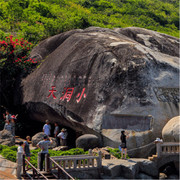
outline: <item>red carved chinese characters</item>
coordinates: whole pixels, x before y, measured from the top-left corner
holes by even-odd
[[[85,88],[84,87],[81,93],[77,93],[79,94],[76,96],[76,99],[77,97],[76,102],[79,103],[82,97],[86,98],[86,94],[83,92],[85,92]]]
[[[50,93],[47,98],[48,98],[52,95],[54,99],[56,99],[56,95],[55,97],[54,92],[55,92],[57,91],[53,89],[57,87],[53,86],[51,86],[52,90],[49,90]]]
[[[65,94],[59,99],[63,101],[64,101],[66,98],[68,103],[70,101],[73,94],[74,88],[64,88],[65,92],[66,93],[63,92],[62,94]]]
[[[68,103],[71,99],[74,91],[74,87],[67,87],[69,88],[64,88],[64,92],[63,90],[62,95],[60,98],[60,102],[61,101],[67,100]],[[85,89],[86,88],[83,88],[81,93],[79,93],[74,97],[76,97],[76,101],[78,104],[81,100],[83,98],[81,97],[86,98]],[[57,99],[54,93],[58,91],[55,90],[56,86],[51,86],[51,90],[48,91],[50,92],[49,95],[46,97],[49,98],[52,94],[53,99]]]

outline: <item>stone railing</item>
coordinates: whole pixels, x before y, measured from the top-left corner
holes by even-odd
[[[178,142],[163,142],[159,141],[154,143],[156,143],[157,158],[158,157],[160,157],[166,155],[178,155],[180,153],[180,149],[179,146],[180,148],[180,143]]]
[[[46,154],[47,162],[48,162],[47,167],[47,171],[51,171],[51,172],[56,179],[68,179],[75,180],[65,169],[58,164],[57,163],[55,160],[50,157],[49,158],[49,154]],[[57,170],[57,174],[53,172],[53,170]]]
[[[68,172],[68,171],[81,170],[98,169],[100,169],[102,166],[102,157],[101,152],[98,152],[98,156],[94,156],[92,155],[92,151],[90,150],[88,155],[79,155],[61,156],[55,156],[50,158],[52,159],[64,169]],[[51,170],[54,167],[50,167]]]

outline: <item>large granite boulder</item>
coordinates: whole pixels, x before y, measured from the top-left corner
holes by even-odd
[[[168,142],[178,142],[180,141],[179,137],[180,139],[180,116],[177,116],[168,121],[166,125],[164,127],[162,131],[162,133],[163,141]]]
[[[96,136],[92,134],[85,134],[81,136],[76,139],[76,147],[84,149],[86,151],[90,149],[92,149],[96,147],[99,147],[100,141],[99,143],[99,138]]]
[[[15,139],[13,135],[8,131],[7,130],[4,130],[0,131],[0,144],[4,145],[11,146],[15,145]]]
[[[36,134],[32,137],[32,146],[35,146],[33,147],[37,146],[38,143],[42,140],[43,140],[45,135],[44,132],[40,132]],[[51,149],[56,147],[56,143],[55,138],[49,137],[51,138],[53,142],[49,147]]]
[[[74,30],[51,37],[43,41],[32,50],[31,57],[42,63],[37,69],[22,81],[22,97],[16,97],[16,101],[21,100],[26,109],[28,116],[32,119],[44,122],[48,118],[52,123],[57,121],[63,126],[69,127],[81,134],[94,134],[100,138],[103,146],[109,146],[118,147],[120,140],[120,133],[122,129],[129,130],[130,134],[127,144],[129,149],[140,147],[152,142],[156,137],[160,137],[162,129],[169,119],[179,114],[179,89],[178,85],[179,71],[179,41],[177,38],[164,34],[140,28],[122,28],[110,29],[91,27],[84,30]]]

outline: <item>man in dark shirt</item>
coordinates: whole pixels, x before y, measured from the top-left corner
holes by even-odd
[[[57,136],[59,133],[59,127],[57,123],[57,122],[53,125],[55,125],[54,134],[54,138],[55,136],[57,146],[60,146],[60,140]]]

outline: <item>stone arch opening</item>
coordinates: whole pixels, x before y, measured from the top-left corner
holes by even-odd
[[[174,161],[170,161],[172,162],[169,162],[165,164],[159,168],[159,173],[163,173],[167,175],[168,176],[172,175],[176,175],[179,176],[179,172],[178,171],[179,167],[177,167],[177,163]]]

